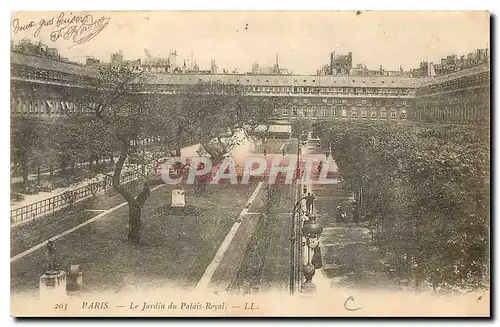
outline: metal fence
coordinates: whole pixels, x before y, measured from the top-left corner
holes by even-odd
[[[69,190],[53,197],[46,199],[18,208],[11,210],[10,216],[12,225],[30,219],[35,219],[50,213],[61,209],[89,196],[104,192],[112,188],[112,182],[111,177],[106,176],[100,181],[91,183],[73,190]],[[122,173],[121,182],[123,184],[128,183],[138,178],[139,175],[137,171],[130,171]]]

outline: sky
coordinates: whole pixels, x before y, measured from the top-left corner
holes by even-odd
[[[74,61],[84,62],[87,55],[108,62],[112,52],[122,50],[125,59],[131,60],[145,57],[144,49],[148,49],[152,56],[168,56],[170,50],[177,50],[177,65],[182,65],[183,59],[190,65],[191,52],[201,69],[210,69],[210,59],[215,59],[219,68],[236,69],[240,72],[248,72],[255,61],[261,66],[273,66],[278,52],[280,68],[287,68],[297,74],[316,74],[317,69],[329,62],[329,53],[345,54],[352,52],[354,65],[361,62],[371,69],[378,69],[380,65],[389,70],[399,70],[400,65],[406,70],[418,67],[420,62],[426,60],[437,62],[443,57],[452,53],[466,54],[478,48],[486,48],[489,44],[489,13],[481,11],[401,11],[397,12],[365,11],[358,14],[354,11],[214,11],[210,12],[194,11],[112,12],[64,12],[64,19],[90,14],[94,22],[101,17],[109,17],[109,23],[88,42],[76,44],[61,37],[53,43],[49,35],[65,25],[56,25],[61,12],[15,12],[11,18],[11,38],[15,41],[25,38],[40,40],[51,47],[57,47],[62,56]],[[41,24],[45,25],[36,33]],[[80,27],[81,23],[71,24]],[[19,27],[29,25],[23,29]]]

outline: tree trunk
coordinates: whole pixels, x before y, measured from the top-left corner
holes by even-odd
[[[88,169],[91,171],[93,170],[93,158],[94,157],[90,156],[89,161]]]
[[[54,168],[52,164],[50,164],[49,167],[49,178],[51,179],[53,178],[54,170],[53,172]]]
[[[64,162],[61,162],[60,165],[60,170],[61,174],[62,174],[64,175],[66,171],[66,167]]]
[[[73,178],[75,175],[75,162],[71,162],[70,167],[70,174]]]
[[[141,213],[142,209],[140,205],[136,202],[129,204],[129,225],[128,240],[134,244],[138,244],[140,243],[141,221]]]
[[[28,182],[29,169],[28,164],[23,161],[22,166],[22,181],[23,179],[22,186],[23,190],[27,190],[29,180]]]
[[[40,162],[37,162],[37,184],[40,185],[41,177],[41,167]]]
[[[61,162],[60,165],[60,170],[61,176],[65,179],[66,183],[69,183],[68,176],[65,163],[63,162]]]
[[[417,266],[415,270],[415,292],[421,292],[422,290],[423,275],[423,271],[420,263],[417,263]]]

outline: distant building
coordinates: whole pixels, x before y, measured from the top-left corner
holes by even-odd
[[[334,51],[330,55],[330,75],[349,75],[352,68],[352,52],[350,52],[346,55],[336,55]]]
[[[440,76],[449,74],[483,64],[489,62],[490,58],[488,49],[476,49],[476,50],[466,55],[457,56],[455,53],[442,58],[439,63],[435,64],[431,62],[425,61],[420,63],[420,68],[412,70],[414,76]]]
[[[98,65],[101,64],[101,61],[92,57],[88,57],[86,60],[86,65],[90,66],[94,65]]]
[[[110,63],[113,64],[119,64],[123,63],[123,54],[121,50],[118,50],[120,51],[111,54],[110,59]]]
[[[217,74],[218,68],[216,64],[215,60],[212,59],[211,62],[211,66],[210,73],[213,74]]]
[[[13,51],[46,57],[53,59],[63,60],[67,58],[61,58],[60,54],[56,48],[50,48],[46,45],[40,42],[34,42],[28,39],[23,39],[17,43],[11,42],[11,47]]]
[[[252,68],[251,74],[254,75],[287,75],[291,73],[286,68],[282,68],[279,66],[279,62],[278,53],[276,53],[276,58],[275,65],[272,67],[260,67],[258,63],[253,63]]]
[[[317,75],[329,75],[330,73],[330,66],[328,65],[323,65],[319,70],[318,68]]]

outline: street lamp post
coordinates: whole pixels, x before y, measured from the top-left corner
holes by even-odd
[[[311,260],[311,253],[315,248],[319,246],[319,238],[323,232],[323,228],[316,222],[316,217],[311,214],[308,220],[304,222],[302,232],[306,240],[308,248],[307,259],[307,263],[303,267],[303,273],[305,280],[302,285],[301,290],[304,293],[314,293],[316,289],[315,284],[311,281],[315,273],[316,267]]]
[[[301,196],[296,202],[293,209],[291,217],[291,222],[290,245],[290,266],[289,285],[290,295],[293,295],[295,291],[296,270],[295,264],[296,262],[295,254],[296,241],[298,238],[301,239],[301,236],[299,230],[296,230],[296,213],[300,207],[302,201],[308,197],[306,196]]]

